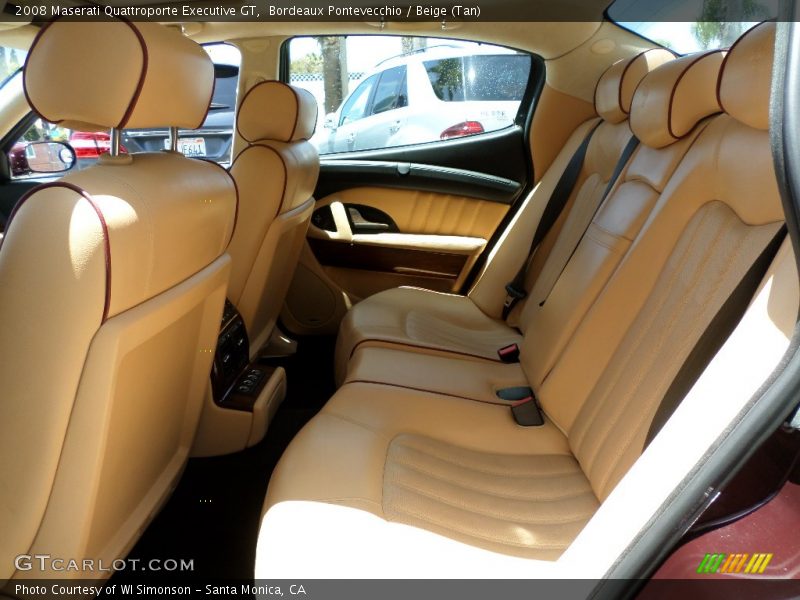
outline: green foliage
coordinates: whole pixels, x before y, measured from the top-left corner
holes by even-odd
[[[700,46],[704,49],[729,47],[742,35],[748,26],[746,22],[762,20],[769,16],[769,10],[758,0],[704,0],[703,7],[699,20],[692,27],[692,33]]]
[[[300,58],[293,60],[290,67],[291,73],[296,74],[321,74],[323,71],[323,59],[321,54],[315,52],[306,55]]]

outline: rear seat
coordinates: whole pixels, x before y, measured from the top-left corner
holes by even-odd
[[[545,377],[536,395],[546,417],[542,427],[518,427],[507,407],[382,384],[348,382],[292,442],[273,473],[265,503],[258,543],[256,578],[363,574],[364,560],[385,574],[403,575],[403,564],[386,560],[433,558],[439,551],[466,564],[486,566],[494,576],[536,576],[539,561],[555,561],[574,540],[642,452],[660,402],[694,345],[758,256],[779,234],[784,217],[772,163],[768,130],[770,73],[775,26],[767,23],[747,33],[725,58],[718,83],[718,99],[724,113],[712,118],[671,175],[639,235]],[[702,115],[670,112],[645,125],[632,122],[637,131],[659,132],[665,142],[682,134],[682,125]],[[700,68],[682,75],[695,89],[677,87],[673,95],[676,105],[703,88]],[[307,562],[309,548],[334,549],[329,561]],[[651,186],[660,161],[642,175]],[[463,360],[461,370],[467,377],[475,363]],[[657,120],[667,118],[666,132]]]
[[[344,382],[348,362],[356,348],[371,345],[391,345],[456,353],[466,357],[497,359],[497,349],[522,340],[520,332],[502,320],[489,317],[470,297],[434,292],[417,288],[400,287],[375,294],[353,307],[343,319],[336,344],[335,369],[337,384]],[[673,59],[674,55],[664,49],[653,49],[612,65],[600,79],[595,94],[595,106],[601,120],[590,141],[581,172],[562,216],[542,243],[530,267],[526,287],[530,291],[537,279],[544,286],[560,272],[595,212],[619,159],[631,137],[628,119],[635,90],[644,76],[658,66]],[[535,193],[548,197],[561,172],[546,175]],[[508,320],[525,332],[527,323],[524,317],[519,319],[524,303],[520,303]],[[580,126],[573,135],[578,144],[597,125],[596,121]],[[563,152],[574,153],[569,144]]]
[[[716,95],[716,83],[724,55],[720,50],[686,57],[664,64],[647,75],[638,86],[632,104],[630,123],[634,135],[641,141],[604,202],[595,215],[565,267],[544,287],[536,283],[531,294],[532,301],[525,305],[522,318],[527,324],[524,338],[520,345],[522,366],[475,358],[468,369],[464,369],[463,357],[421,349],[411,353],[404,347],[391,344],[381,347],[375,343],[363,345],[354,350],[345,381],[383,383],[449,394],[479,401],[506,403],[496,395],[499,389],[528,386],[537,391],[569,339],[637,236],[680,161],[709,122],[708,116],[721,112]]]

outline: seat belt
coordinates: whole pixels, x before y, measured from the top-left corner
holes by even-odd
[[[640,141],[636,136],[632,136],[626,145],[617,163],[610,179],[588,223],[587,227],[577,240],[568,257],[564,262],[557,277],[553,279],[553,283],[550,288],[544,295],[544,298],[539,302],[539,306],[543,306],[549,297],[555,284],[560,278],[572,258],[594,219],[615,185],[625,167],[636,149],[639,145]]]
[[[756,259],[715,315],[689,354],[664,395],[651,423],[645,442],[645,449],[671,416],[727,340],[739,323],[784,240],[788,230],[784,223],[761,253]]]
[[[550,197],[541,217],[532,239],[529,251],[525,260],[512,281],[505,286],[507,294],[502,313],[503,319],[506,319],[516,304],[527,296],[525,289],[525,279],[529,264],[536,249],[560,216],[573,190],[584,162],[588,146],[595,132],[602,122],[602,119],[591,129],[566,166]]]

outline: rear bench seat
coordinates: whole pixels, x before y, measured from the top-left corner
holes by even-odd
[[[497,350],[505,345],[522,341],[521,333],[502,320],[489,317],[470,297],[434,292],[417,288],[401,287],[375,294],[353,307],[344,318],[340,328],[336,347],[335,368],[337,384],[344,382],[348,361],[356,348],[371,345],[400,345],[411,348],[450,352],[482,358],[497,359]],[[587,123],[578,128],[563,152],[571,156],[579,143],[593,131],[580,174],[562,216],[542,243],[530,267],[527,288],[534,296],[560,273],[595,212],[620,157],[631,138],[628,119],[635,90],[644,76],[658,66],[673,59],[674,55],[664,49],[653,49],[612,65],[601,78],[595,91],[595,107],[602,120]],[[535,192],[536,198],[548,198],[561,172],[547,174]],[[524,301],[509,316],[509,321],[518,325],[524,334],[527,324],[527,314],[522,314]],[[563,157],[554,164],[566,161]]]
[[[724,53],[715,51],[671,61],[650,72],[639,84],[632,102],[629,125],[640,142],[608,196],[594,216],[574,252],[553,283],[548,283],[546,295],[537,281],[522,316],[527,325],[521,345],[521,365],[474,358],[469,369],[464,369],[464,358],[441,352],[431,354],[425,347],[411,353],[406,346],[363,344],[355,349],[347,370],[346,382],[385,383],[448,394],[479,401],[507,403],[496,395],[497,390],[529,385],[536,393],[566,344],[639,233],[676,168],[710,120],[706,118],[721,111],[717,98],[716,85]]]
[[[721,69],[717,94],[724,113],[712,118],[699,133],[659,194],[658,172],[664,156],[642,172],[643,192],[629,197],[652,198],[655,204],[635,240],[536,391],[546,422],[540,427],[517,426],[508,407],[391,385],[357,382],[345,384],[291,443],[273,474],[265,502],[258,545],[256,577],[405,575],[403,559],[416,566],[414,573],[469,575],[458,569],[480,565],[483,575],[527,577],[547,573],[545,561],[557,560],[591,519],[641,455],[661,400],[699,338],[758,256],[780,236],[783,214],[770,152],[768,107],[774,23],[752,29],[728,54]],[[682,75],[695,89],[653,87],[644,105],[661,104],[657,94],[670,94],[684,112],[656,112],[640,124],[634,115],[632,126],[654,150],[656,139],[681,138],[687,123],[700,119],[708,109],[683,105],[683,93],[693,97],[703,89],[702,70],[687,69]],[[674,82],[674,74],[667,65],[655,77]],[[461,373],[469,374],[475,362],[462,360]],[[619,203],[628,210],[645,200]],[[437,565],[436,557],[446,555],[447,561]],[[697,63],[716,60],[697,56]]]

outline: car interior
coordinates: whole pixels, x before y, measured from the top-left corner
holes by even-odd
[[[785,501],[800,520],[797,417],[798,227],[793,203],[790,112],[779,97],[800,72],[791,68],[790,19],[773,14],[741,26],[732,42],[683,53],[638,33],[603,0],[589,0],[583,19],[514,22],[426,21],[195,21],[175,24],[121,19],[11,21],[0,26],[0,46],[24,51],[24,61],[0,89],[0,315],[0,580],[112,577],[96,567],[66,572],[50,564],[21,569],[19,555],[116,559],[172,556],[195,559],[195,576],[248,579],[433,578],[589,579],[628,579],[608,597],[636,596],[647,578],[694,577],[704,553],[722,551],[736,527]],[[363,107],[402,141],[328,152],[319,137],[345,134],[322,101],[323,71],[301,72],[294,53],[310,40],[407,39],[489,44],[530,58],[514,87],[516,115],[482,103],[507,99],[491,88],[470,88],[499,127],[489,131],[453,99],[475,72],[450,48],[446,70],[417,46],[392,62],[396,99],[381,102],[378,82]],[[206,157],[204,129],[220,68],[203,46],[223,43],[237,51],[238,85],[227,158]],[[760,552],[774,552],[772,577],[800,578],[800,549],[786,540],[797,520],[763,521]],[[434,124],[431,141],[408,142],[416,98],[428,81],[446,121]],[[141,152],[125,148],[126,130],[163,132],[165,149]],[[49,164],[20,143],[33,128],[45,133]],[[71,139],[105,143],[89,160],[68,143]],[[343,105],[359,83],[371,77],[367,70],[338,87]],[[106,136],[58,138],[61,130]],[[366,124],[348,134],[368,140]],[[767,447],[769,467],[755,466]]]

